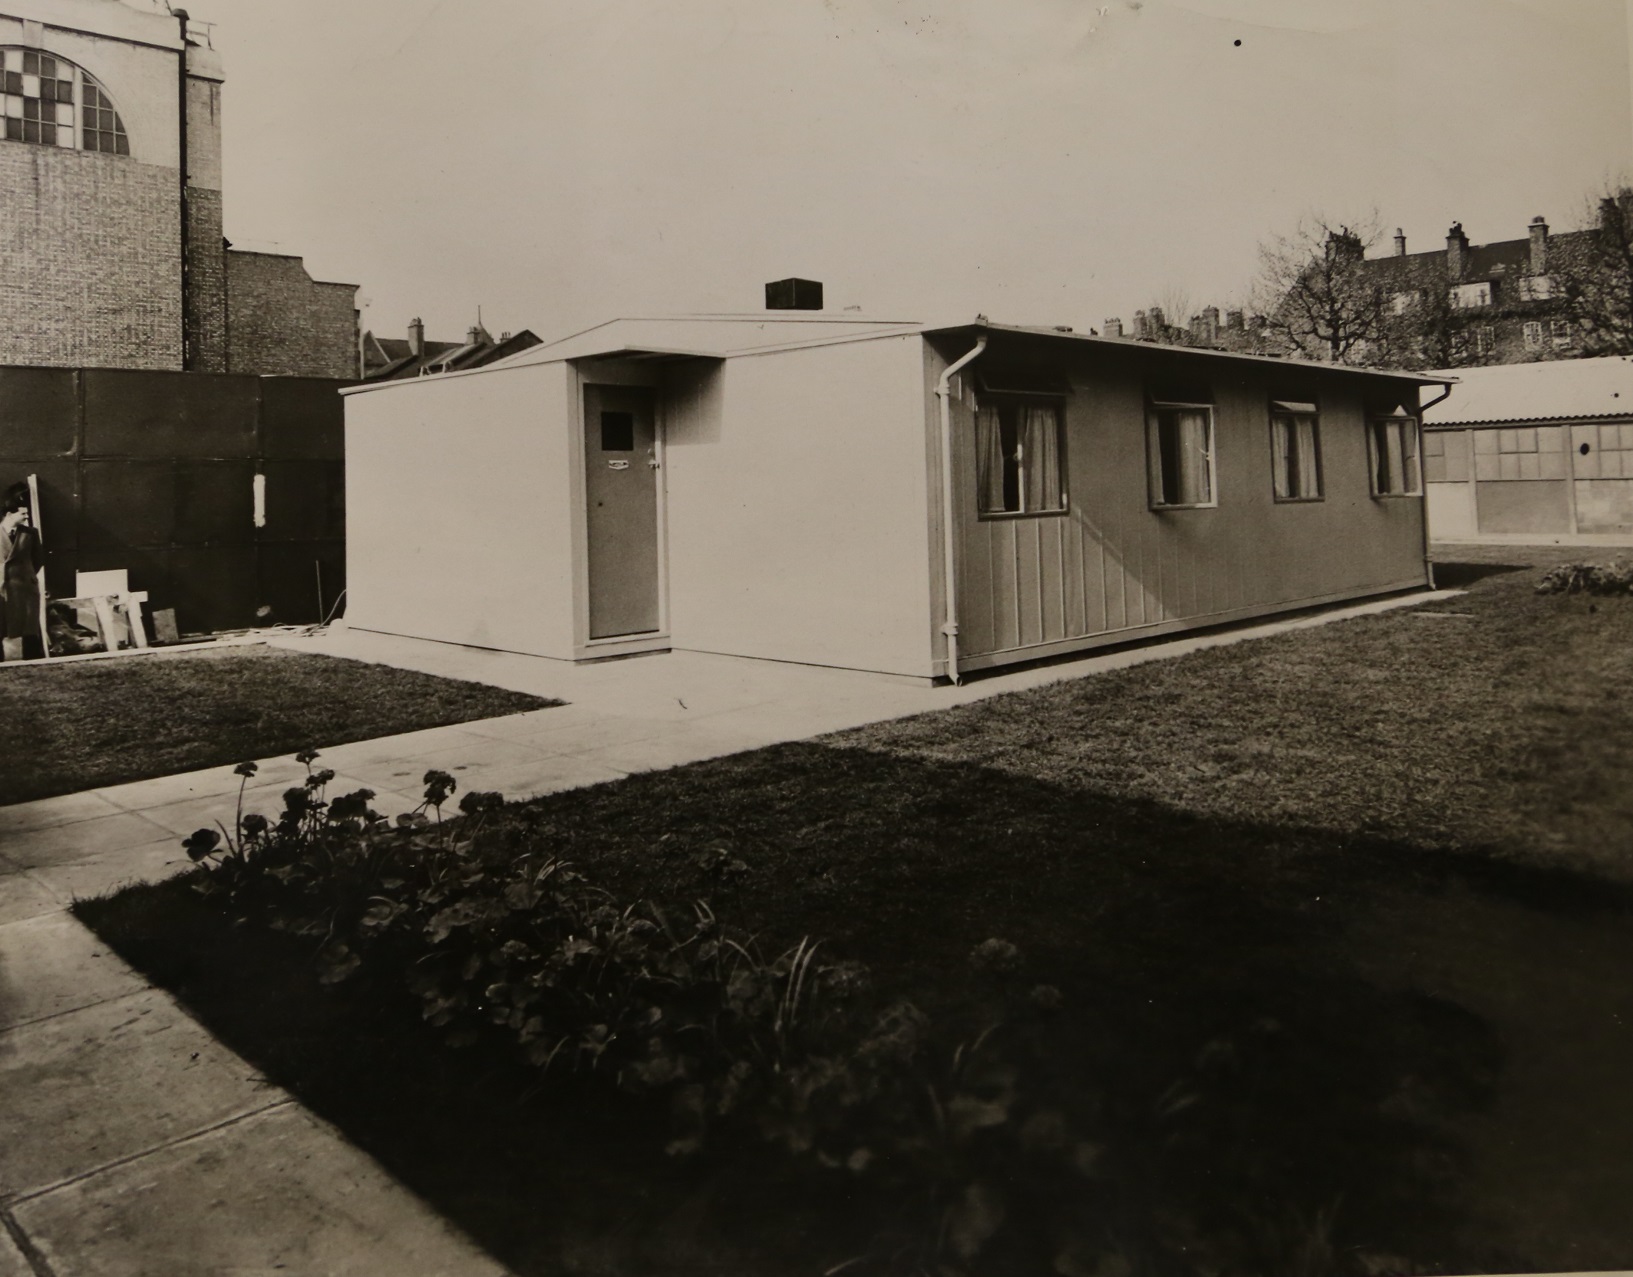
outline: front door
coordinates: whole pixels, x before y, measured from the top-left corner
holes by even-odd
[[[584,388],[589,608],[589,637],[596,639],[653,632],[659,628],[659,579],[656,441],[652,390],[642,387],[591,385]]]

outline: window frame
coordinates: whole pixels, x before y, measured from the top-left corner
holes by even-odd
[[[1272,399],[1269,410],[1269,437],[1272,467],[1272,494],[1275,504],[1306,504],[1323,502],[1325,498],[1325,480],[1320,403]],[[1311,495],[1281,495],[1277,490],[1281,477],[1275,470],[1277,447],[1276,435],[1280,422],[1295,423],[1302,417],[1311,418],[1314,447],[1315,494]],[[1295,406],[1300,409],[1306,408],[1310,411],[1296,411]],[[1289,444],[1296,441],[1294,437],[1289,437]]]
[[[1422,498],[1424,490],[1424,473],[1421,424],[1416,415],[1394,412],[1373,412],[1368,416],[1367,442],[1369,483],[1373,499]],[[1411,442],[1411,459],[1415,473],[1413,485],[1397,490],[1382,490],[1379,483],[1379,428],[1384,426],[1408,428]]]
[[[978,521],[982,522],[1037,518],[1065,517],[1070,511],[1070,488],[1065,394],[1048,391],[980,390],[975,393],[973,406],[975,498]],[[1021,508],[1014,510],[983,510],[980,480],[980,416],[983,408],[990,404],[994,406],[1048,406],[1053,413],[1055,421],[1057,462],[1059,473],[1059,506],[1026,510],[1027,476],[1024,446],[1016,442],[1020,453],[1016,479]]]
[[[1217,466],[1217,424],[1214,404],[1171,400],[1148,399],[1146,405],[1147,468],[1148,474],[1148,506],[1154,512],[1219,508],[1219,493]],[[1163,411],[1202,411],[1206,414],[1207,442],[1204,454],[1207,464],[1208,500],[1201,502],[1168,502],[1163,499],[1164,486],[1163,482],[1160,416]]]
[[[0,44],[0,117],[0,139],[49,149],[128,157],[131,153],[128,130],[105,87],[89,71],[62,54],[11,44]],[[47,102],[52,106],[53,119],[47,120],[42,113]],[[50,61],[53,73],[45,76],[42,63]],[[12,71],[12,62],[20,62],[22,70]],[[43,89],[46,84],[54,85],[48,96]],[[95,145],[87,144],[87,133],[95,139]]]

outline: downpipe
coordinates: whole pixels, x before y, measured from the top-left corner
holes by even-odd
[[[1424,477],[1423,426],[1426,411],[1444,401],[1452,394],[1453,383],[1445,383],[1441,394],[1426,404],[1420,404],[1417,411],[1418,429],[1418,451],[1419,479],[1422,490],[1423,550],[1427,587],[1432,590],[1436,588],[1429,530],[1427,482]]]
[[[981,335],[973,348],[947,367],[939,377],[935,389],[939,404],[942,498],[944,589],[945,613],[941,632],[944,638],[947,675],[952,684],[957,685],[961,682],[958,666],[957,560],[956,555],[957,530],[955,517],[950,384],[952,377],[982,354],[987,346],[989,337]]]

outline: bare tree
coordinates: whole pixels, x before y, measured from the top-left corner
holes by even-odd
[[[1395,310],[1390,283],[1365,264],[1365,253],[1381,235],[1377,215],[1349,223],[1334,222],[1316,214],[1303,218],[1291,236],[1275,236],[1260,246],[1260,270],[1253,289],[1253,309],[1264,315],[1267,335],[1303,357],[1342,363],[1389,363],[1397,357],[1403,325]]]
[[[1572,322],[1582,355],[1619,355],[1633,353],[1633,190],[1623,187],[1599,196],[1580,233],[1558,237],[1550,251],[1549,271],[1564,316]]]

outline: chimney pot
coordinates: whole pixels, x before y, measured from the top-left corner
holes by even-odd
[[[421,318],[417,317],[410,321],[408,328],[408,340],[411,352],[416,357],[422,357],[425,351],[424,325]]]
[[[1403,256],[1407,255],[1406,238],[1402,228],[1397,228],[1394,237],[1394,250],[1396,256]]]

